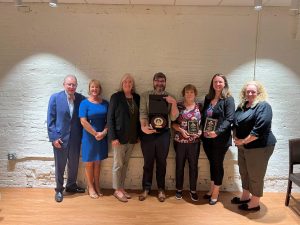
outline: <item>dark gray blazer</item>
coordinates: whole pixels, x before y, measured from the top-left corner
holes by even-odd
[[[129,107],[127,103],[125,95],[123,91],[121,91],[114,93],[111,97],[109,106],[108,117],[108,137],[109,141],[115,140],[118,139],[121,144],[125,144],[128,143],[129,138],[130,126],[130,116]],[[140,105],[140,97],[137,93],[133,93],[133,98],[139,109]],[[138,117],[136,125],[137,132],[138,136],[140,135],[141,131],[139,117],[139,110],[138,113]]]

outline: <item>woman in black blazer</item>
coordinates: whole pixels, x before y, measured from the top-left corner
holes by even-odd
[[[113,187],[115,190],[114,195],[119,201],[126,202],[132,197],[124,190],[124,184],[129,160],[134,146],[138,141],[140,133],[139,111],[140,101],[140,96],[135,93],[135,85],[133,77],[129,74],[125,74],[121,80],[119,91],[113,94],[110,100],[108,116],[108,137],[111,142],[113,151]]]
[[[215,205],[218,200],[220,186],[221,186],[224,174],[223,161],[228,148],[232,144],[231,127],[234,117],[235,107],[234,100],[230,93],[228,83],[226,77],[222,74],[215,74],[212,78],[209,91],[205,98],[203,110],[202,114],[203,134],[202,138],[203,142],[203,147],[210,164],[211,187],[208,193],[204,195],[204,199],[209,199],[209,205]],[[215,126],[206,126],[207,119],[214,119]]]

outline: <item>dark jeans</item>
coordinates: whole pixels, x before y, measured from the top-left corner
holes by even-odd
[[[156,175],[157,185],[158,189],[165,189],[165,183],[166,167],[167,163],[166,160],[168,155],[170,142],[170,131],[168,130],[160,133],[154,134],[144,134],[141,138],[141,147],[144,159],[143,175],[143,179],[142,184],[144,190],[150,190],[152,185],[154,162],[156,162]]]
[[[223,162],[225,157],[226,151],[227,153],[228,148],[229,147],[225,146],[216,145],[213,139],[205,139],[207,140],[203,140],[203,147],[209,161],[210,165],[210,171],[211,181],[214,181],[214,184],[219,186],[222,185],[222,182],[224,174]]]
[[[188,160],[189,166],[189,174],[190,190],[192,191],[196,191],[197,182],[198,174],[198,162],[200,150],[200,142],[196,143],[181,143],[174,141],[174,147],[176,154],[176,189],[178,190],[182,190],[183,188],[184,176],[184,169],[186,160]]]

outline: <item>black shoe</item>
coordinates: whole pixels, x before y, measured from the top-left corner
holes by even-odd
[[[78,186],[74,186],[76,187],[66,187],[66,190],[64,191],[71,193],[85,193],[85,189]]]
[[[250,199],[246,200],[240,200],[240,198],[238,197],[234,197],[231,201],[232,204],[244,204],[250,202]]]
[[[194,201],[198,201],[199,199],[197,192],[192,192],[190,191],[191,200]]]
[[[164,190],[159,190],[158,193],[158,199],[160,202],[164,202],[166,198],[166,196]]]
[[[203,199],[210,199],[211,197],[211,195],[207,194],[206,193],[203,197]]]
[[[178,200],[181,200],[182,198],[182,196],[183,192],[178,190],[177,190],[175,194],[175,198]]]
[[[210,198],[209,201],[209,205],[215,205],[218,201],[219,196],[218,194],[217,199],[214,199]]]
[[[144,201],[147,197],[149,193],[149,190],[144,190],[139,196],[139,201]]]
[[[63,193],[61,192],[56,192],[55,195],[55,201],[58,202],[62,202],[63,200]]]
[[[237,207],[241,210],[248,211],[259,211],[260,210],[260,206],[258,205],[257,207],[249,208],[248,204],[245,203],[245,204],[240,205]]]
[[[210,199],[209,201],[209,205],[215,205],[218,201],[218,199]]]

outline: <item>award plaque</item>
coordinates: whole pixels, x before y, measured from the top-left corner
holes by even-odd
[[[215,131],[218,120],[217,119],[207,118],[206,119],[204,128],[204,132],[206,132]]]
[[[189,120],[191,121],[187,121],[187,130],[189,134],[198,134],[199,128],[198,121],[196,120]]]
[[[149,121],[153,129],[156,129],[157,131],[162,130],[166,128],[168,124],[168,104],[164,98],[162,98],[167,96],[165,95],[149,95]]]

